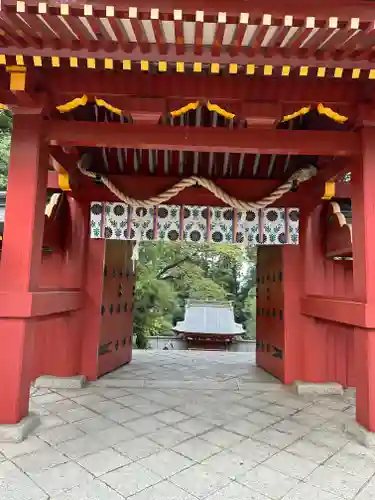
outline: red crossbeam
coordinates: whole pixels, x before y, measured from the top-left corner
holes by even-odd
[[[105,123],[50,121],[46,123],[46,134],[48,139],[59,145],[74,146],[168,150],[206,152],[228,152],[262,154],[320,155],[327,156],[350,156],[360,153],[360,141],[358,135],[354,132],[269,130],[209,128],[175,127],[157,125]]]

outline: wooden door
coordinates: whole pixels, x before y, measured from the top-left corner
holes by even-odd
[[[132,353],[133,309],[133,287],[135,280],[131,258],[133,243],[128,241],[107,240],[105,250],[104,278],[103,283],[101,313],[100,344],[99,349],[98,372],[99,376],[112,371],[131,361]]]

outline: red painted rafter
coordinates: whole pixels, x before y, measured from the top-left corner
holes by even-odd
[[[130,42],[127,35],[124,30],[118,19],[113,17],[109,17],[108,20],[121,48],[126,52],[131,52],[134,48]]]
[[[154,34],[157,46],[161,55],[166,54],[168,49],[166,41],[159,17],[159,13],[158,9],[152,9],[155,11],[155,15],[151,15],[151,19],[152,27]]]
[[[71,47],[73,42],[76,38],[73,34],[59,17],[55,16],[50,16],[41,14],[41,16],[44,20],[51,28],[56,34],[58,36],[60,48],[64,48]]]
[[[327,0],[323,2],[318,2],[311,0],[300,2],[293,0],[264,0],[256,4],[252,4],[250,8],[245,6],[243,0],[231,0],[230,5],[227,0],[217,0],[213,2],[209,0],[179,0],[178,8],[182,10],[186,16],[195,15],[195,11],[203,11],[209,15],[215,15],[219,12],[225,12],[229,10],[232,15],[238,15],[247,10],[251,10],[251,16],[262,16],[265,11],[276,18],[283,20],[285,15],[290,15],[297,19],[303,19],[307,16],[313,16],[318,20],[326,21],[329,17],[338,16],[343,20],[359,17],[363,21],[372,22],[374,15],[372,2],[353,0],[347,0],[343,2],[339,0]],[[112,0],[111,3],[119,14],[123,15],[127,13],[128,8],[134,6],[134,0]],[[144,14],[156,6],[154,0],[143,0],[136,2],[138,10]],[[161,13],[171,13],[171,0],[160,0],[156,3]],[[106,3],[101,0],[93,0],[89,3],[99,10],[105,12]],[[74,9],[83,15],[84,0],[74,1]],[[3,0],[3,7],[15,9],[16,0]],[[36,4],[29,2],[30,9]],[[54,6],[59,7],[59,2],[55,2]]]
[[[338,31],[336,31],[326,43],[325,42],[321,49],[326,54],[325,58],[329,57],[329,53],[334,50],[341,47],[343,43],[353,35],[357,30],[356,25],[352,26],[350,22],[349,22]]]
[[[46,26],[42,20],[35,15],[29,14],[24,12],[22,15],[23,18],[30,26],[35,32],[36,35],[43,40],[43,47],[50,47],[54,49],[60,49],[61,46],[56,34],[47,26]]]
[[[129,8],[129,16],[131,25],[133,30],[142,55],[150,52],[151,46],[150,42],[149,42],[143,25],[141,21],[137,16],[137,12],[133,12]],[[158,53],[159,57],[161,55]],[[136,8],[131,8],[134,9]]]
[[[182,11],[179,10],[175,10],[173,15],[174,21],[175,38],[176,44],[176,55],[180,55],[184,54],[185,48],[185,42],[183,26],[183,22],[182,20],[183,16]]]
[[[368,23],[367,25],[362,27],[362,31],[359,31],[353,35],[350,39],[344,42],[339,48],[341,52],[340,59],[343,59],[350,56],[354,51],[361,50],[365,50],[369,46],[373,46],[375,43],[375,22],[373,21],[372,23]]]
[[[244,14],[243,18],[239,22],[236,26],[234,34],[229,48],[229,52],[232,57],[238,55],[241,49],[242,43],[248,26],[249,18],[248,14]]]
[[[32,47],[39,49],[42,47],[42,41],[37,39],[36,36],[35,30],[28,26],[26,22],[25,22],[15,13],[0,14],[4,20],[8,21],[10,25],[13,25],[15,29],[22,33],[22,38]]]
[[[17,29],[6,19],[4,14],[0,12],[0,31],[2,35],[6,39],[8,43],[12,44],[18,48],[23,48],[27,46],[27,42],[17,34]]]
[[[197,57],[198,56],[202,55],[203,49],[203,39],[204,19],[204,15],[203,11],[201,11],[196,13],[195,22],[194,46],[194,53]]]
[[[360,153],[360,137],[354,132],[308,131],[236,129],[216,128],[175,127],[158,125],[146,125],[61,121],[48,121],[46,125],[46,138],[59,145],[70,146],[104,147],[208,152],[231,152],[244,153],[339,156],[349,156]]]
[[[226,14],[222,13],[219,13],[216,25],[213,43],[212,47],[211,52],[214,57],[220,56],[223,40],[226,24]]]

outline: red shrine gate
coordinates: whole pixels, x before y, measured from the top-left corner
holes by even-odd
[[[28,414],[29,383],[42,373],[66,378],[80,373],[90,380],[130,359],[132,278],[127,244],[89,237],[91,202],[138,204],[141,238],[148,235],[153,205],[165,212],[181,206],[179,223],[166,229],[153,224],[152,234],[194,238],[251,238],[252,209],[300,209],[299,245],[291,245],[286,232],[279,248],[260,248],[258,276],[258,363],[288,383],[298,380],[313,382],[336,381],[357,387],[357,422],[375,432],[375,324],[374,197],[375,118],[373,52],[373,9],[369,2],[328,0],[303,2],[266,0],[252,3],[248,13],[242,1],[180,0],[176,9],[163,0],[156,7],[143,0],[135,7],[128,2],[47,2],[3,0],[0,16],[0,104],[14,113],[14,123],[0,272],[0,376],[8,383],[0,385],[0,423],[17,423]],[[52,201],[45,215],[46,190],[65,195]],[[124,234],[123,219],[103,236]],[[229,223],[223,211],[218,221],[215,207],[233,207]],[[340,182],[342,173],[352,171],[351,183]],[[187,212],[200,219],[185,225]],[[261,244],[265,235],[261,223],[257,235]],[[139,237],[127,227],[126,238]],[[111,349],[110,357],[99,353]]]

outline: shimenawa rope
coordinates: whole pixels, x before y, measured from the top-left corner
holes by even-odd
[[[83,166],[84,158],[77,163],[78,170],[84,175],[90,178],[99,180],[121,201],[130,206],[148,208],[160,205],[168,201],[185,189],[192,186],[198,185],[205,188],[230,207],[243,211],[263,209],[272,204],[292,189],[300,184],[309,180],[316,175],[317,171],[316,167],[312,166],[305,167],[297,171],[284,183],[279,186],[269,195],[256,202],[248,202],[239,200],[225,192],[212,181],[206,178],[194,176],[181,180],[164,192],[154,197],[144,200],[138,200],[124,194],[105,176],[88,170]]]

